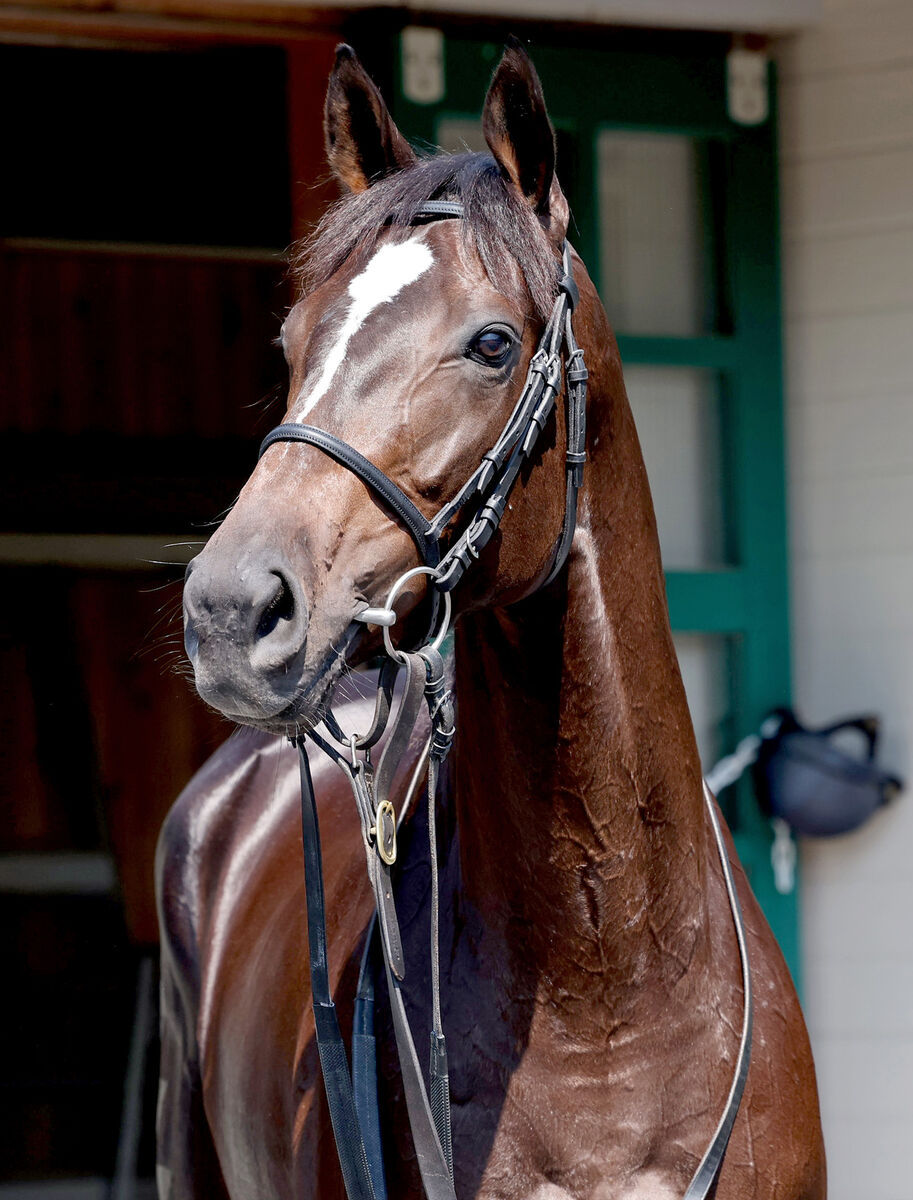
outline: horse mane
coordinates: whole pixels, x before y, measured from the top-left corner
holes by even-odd
[[[491,154],[470,152],[456,154],[437,154],[382,178],[365,191],[346,195],[329,208],[311,235],[293,249],[292,267],[303,296],[328,280],[353,253],[362,256],[372,252],[382,231],[392,230],[393,239],[404,240],[413,226],[417,209],[428,200],[461,201],[465,210],[463,238],[473,245],[493,285],[505,295],[517,294],[516,263],[537,316],[545,321],[554,301],[561,272],[559,255],[533,211],[514,188],[508,185]]]

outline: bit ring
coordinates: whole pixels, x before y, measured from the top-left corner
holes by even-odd
[[[420,575],[428,575],[433,581],[440,578],[440,572],[435,568],[421,566],[409,570],[397,579],[391,588],[385,603],[386,610],[393,611],[394,602],[407,582]],[[449,629],[452,609],[452,601],[450,592],[443,592],[444,610],[442,623],[437,634],[430,644],[430,648],[436,651],[440,649]],[[403,661],[402,653],[392,643],[389,626],[384,625],[382,629],[384,644],[388,654],[399,661]]]

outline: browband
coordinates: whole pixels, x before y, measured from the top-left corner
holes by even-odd
[[[425,202],[417,208],[413,214],[413,220],[424,217],[433,218],[461,218],[465,215],[463,205],[458,202],[429,200]]]

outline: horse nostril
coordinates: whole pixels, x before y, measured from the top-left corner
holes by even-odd
[[[261,614],[257,627],[256,635],[258,639],[268,638],[281,621],[289,621],[295,616],[295,599],[291,588],[282,575],[274,572],[274,576],[276,583],[276,590]]]

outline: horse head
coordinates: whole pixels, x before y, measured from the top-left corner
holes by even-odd
[[[339,47],[327,94],[324,123],[328,160],[347,194],[329,211],[300,258],[301,297],[285,319],[280,339],[291,372],[285,425],[307,423],[342,439],[386,474],[429,521],[475,470],[509,419],[558,290],[569,210],[555,175],[554,137],[535,70],[520,44],[512,41],[495,73],[484,105],[483,128],[491,153],[417,158],[396,127],[377,89],[348,46]],[[184,596],[186,646],[202,698],[234,720],[286,734],[314,721],[342,672],[376,654],[380,634],[357,620],[359,612],[382,601],[393,581],[420,562],[413,535],[363,480],[311,445],[284,441],[268,447],[227,518],[188,570]],[[565,509],[564,413],[560,404],[538,440],[531,469],[521,473],[497,532],[454,595],[456,612],[518,600],[543,582],[553,559]],[[400,601],[397,638],[417,638],[427,625],[426,579],[413,579]],[[428,201],[459,201],[465,214],[458,220],[425,220],[419,213]],[[594,297],[592,286],[576,262],[586,304]],[[457,519],[442,535],[445,548],[460,527]]]

